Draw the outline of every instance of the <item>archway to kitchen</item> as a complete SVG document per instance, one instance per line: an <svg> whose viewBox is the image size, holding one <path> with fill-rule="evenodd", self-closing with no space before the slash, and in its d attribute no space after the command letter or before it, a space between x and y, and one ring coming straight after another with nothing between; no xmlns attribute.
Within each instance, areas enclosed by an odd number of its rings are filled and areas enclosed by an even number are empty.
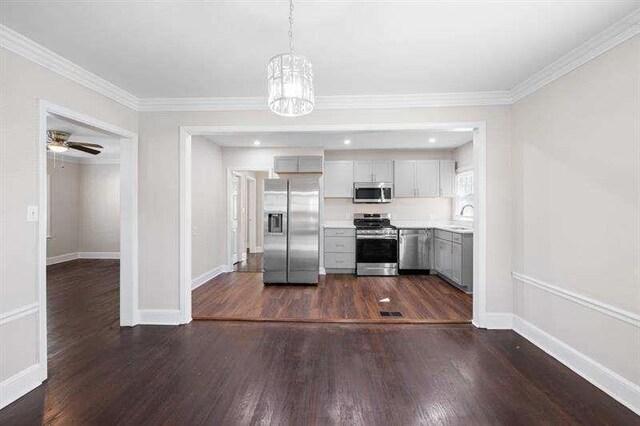
<svg viewBox="0 0 640 426"><path fill-rule="evenodd" d="M185 321L190 320L192 307L191 241L191 151L193 138L202 136L232 140L229 136L245 135L248 139L260 134L278 134L282 135L298 133L311 134L324 134L376 132L468 132L472 140L471 149L473 159L474 181L473 209L476 215L472 220L474 230L472 239L473 267L473 324L482 327L485 308L486 293L485 288L486 235L485 190L486 174L485 163L485 122L453 122L451 123L412 123L369 125L249 126L189 126L181 127L181 261L181 307ZM294 320L323 322L327 320L331 322L379 322L384 320L379 318L349 318L322 318L305 315L291 317L280 315L248 317L232 317L210 313L202 317L202 305L197 298L199 293L193 293L197 311L193 314L194 319ZM231 271L231 265L227 264L219 268L212 282L205 284L198 292L206 286L213 288L211 284L226 285L232 283L237 288L239 278L223 272ZM253 288L253 294L264 293L263 288L273 293L282 292L291 286L262 286L262 277L259 277L260 285ZM318 293L313 291L318 287L299 288L295 296L305 299L313 299ZM323 273L326 260L324 256L324 236L326 232L320 226L320 269ZM398 318L393 322L448 322L416 319L407 314L404 318ZM324 196L320 196L319 223L323 223L323 214L329 206L325 206ZM264 311L264 305L273 301L257 300L255 309ZM368 310L377 314L385 305L367 306ZM380 284L371 284L382 286L388 285L388 278L375 278ZM349 279L339 275L332 275L332 281ZM381 299L373 301L362 301L366 304L385 302ZM325 282L328 276L321 276L319 288ZM310 154L309 150L297 154L301 156ZM241 149L241 145L234 145L236 149ZM458 319L450 322L465 322ZM410 160L406 159L407 163L400 164L404 167ZM365 203L364 213L368 210ZM404 276L400 279L412 279Z"/></svg>

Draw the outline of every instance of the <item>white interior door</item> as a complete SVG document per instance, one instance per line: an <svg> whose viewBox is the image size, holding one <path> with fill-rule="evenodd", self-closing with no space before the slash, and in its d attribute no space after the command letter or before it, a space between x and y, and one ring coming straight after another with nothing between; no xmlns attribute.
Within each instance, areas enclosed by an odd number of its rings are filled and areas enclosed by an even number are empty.
<svg viewBox="0 0 640 426"><path fill-rule="evenodd" d="M232 263L235 263L239 261L238 248L239 224L240 208L240 198L239 194L240 180L239 176L234 174L232 177L231 200L231 236L230 240L231 244L231 253Z"/></svg>
<svg viewBox="0 0 640 426"><path fill-rule="evenodd" d="M256 203L257 199L256 192L256 180L250 178L247 182L248 208L247 220L248 240L248 244L249 250L252 254L256 252L256 246L257 224L256 218L257 214L256 209Z"/></svg>

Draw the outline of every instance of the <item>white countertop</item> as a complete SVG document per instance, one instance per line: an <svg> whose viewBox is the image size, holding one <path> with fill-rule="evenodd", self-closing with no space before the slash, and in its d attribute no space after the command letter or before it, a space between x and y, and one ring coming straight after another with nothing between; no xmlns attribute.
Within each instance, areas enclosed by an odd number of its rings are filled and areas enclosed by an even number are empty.
<svg viewBox="0 0 640 426"><path fill-rule="evenodd" d="M391 224L401 229L438 229L461 234L473 234L472 228L460 229L451 228L461 226L447 222L439 221L431 221L397 220L392 220ZM326 221L322 224L324 228L346 228L353 229L355 227L352 221L339 221Z"/></svg>
<svg viewBox="0 0 640 426"><path fill-rule="evenodd" d="M473 234L473 229L469 227L469 228L459 225L448 222L438 221L415 221L411 220L397 221L392 220L391 224L401 229L438 229L461 234ZM461 230L460 227L466 228Z"/></svg>

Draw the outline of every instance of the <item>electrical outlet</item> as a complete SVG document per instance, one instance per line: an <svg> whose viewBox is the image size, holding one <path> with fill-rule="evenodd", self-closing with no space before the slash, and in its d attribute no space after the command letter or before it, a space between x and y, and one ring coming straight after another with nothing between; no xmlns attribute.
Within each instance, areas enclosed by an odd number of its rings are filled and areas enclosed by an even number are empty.
<svg viewBox="0 0 640 426"><path fill-rule="evenodd" d="M28 205L27 216L27 222L37 222L38 220L38 206L30 205L29 207Z"/></svg>

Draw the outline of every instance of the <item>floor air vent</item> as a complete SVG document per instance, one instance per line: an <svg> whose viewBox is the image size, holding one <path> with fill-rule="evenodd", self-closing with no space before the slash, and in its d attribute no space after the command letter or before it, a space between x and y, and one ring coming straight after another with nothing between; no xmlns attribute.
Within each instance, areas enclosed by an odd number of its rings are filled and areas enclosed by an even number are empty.
<svg viewBox="0 0 640 426"><path fill-rule="evenodd" d="M380 311L380 315L383 317L402 317L402 313L397 311Z"/></svg>

